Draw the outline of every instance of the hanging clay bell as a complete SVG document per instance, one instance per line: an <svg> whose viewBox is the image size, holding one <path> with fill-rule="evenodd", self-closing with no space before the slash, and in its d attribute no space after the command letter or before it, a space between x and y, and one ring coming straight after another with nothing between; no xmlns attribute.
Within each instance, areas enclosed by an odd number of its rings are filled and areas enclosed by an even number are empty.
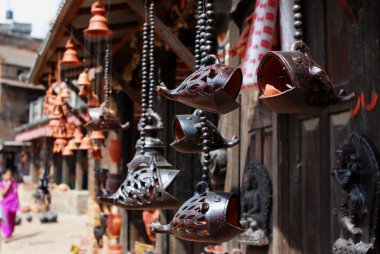
<svg viewBox="0 0 380 254"><path fill-rule="evenodd" d="M195 113L196 111L192 115L188 114L184 115L177 115L174 122L173 127L173 132L175 139L175 141L171 143L171 147L178 151L182 153L202 153L202 143L203 141L201 129L201 121L199 116ZM239 140L235 135L229 140L224 139L220 134L215 126L211 122L207 120L206 124L209 130L209 138L210 142L209 144L210 150L215 150L223 148L229 148L239 144Z"/></svg>
<svg viewBox="0 0 380 254"><path fill-rule="evenodd" d="M60 97L64 99L68 99L71 98L71 93L69 88L63 88L60 94Z"/></svg>
<svg viewBox="0 0 380 254"><path fill-rule="evenodd" d="M105 137L102 131L98 131L94 130L96 131L92 131L90 137L93 140L105 140Z"/></svg>
<svg viewBox="0 0 380 254"><path fill-rule="evenodd" d="M72 39L70 38L69 38L65 46L66 49L63 55L63 57L61 61L60 59L60 64L63 65L68 65L73 66L82 64L81 63L81 62L78 58L78 54L76 50L75 49L75 45Z"/></svg>
<svg viewBox="0 0 380 254"><path fill-rule="evenodd" d="M79 145L79 150L92 150L93 148L92 142L89 136L87 134L82 140L80 146Z"/></svg>
<svg viewBox="0 0 380 254"><path fill-rule="evenodd" d="M78 150L78 148L77 144L76 144L74 139L70 139L67 146L71 151Z"/></svg>
<svg viewBox="0 0 380 254"><path fill-rule="evenodd" d="M72 150L67 146L63 149L62 156L73 156L74 154Z"/></svg>
<svg viewBox="0 0 380 254"><path fill-rule="evenodd" d="M57 134L57 127L59 123L59 120L57 119L51 119L49 122L48 126L47 135L48 137L52 137Z"/></svg>
<svg viewBox="0 0 380 254"><path fill-rule="evenodd" d="M180 205L177 199L165 191L166 186L163 185L160 174L153 156L143 155L138 155L133 158L129 165L128 174L124 182L114 194L110 196L101 196L97 198L100 203L115 205L130 210L159 209L177 209Z"/></svg>
<svg viewBox="0 0 380 254"><path fill-rule="evenodd" d="M220 64L215 55L208 55L206 61L211 63L211 65L206 66L193 73L182 82L180 86L173 90L169 90L163 83L156 87L157 92L169 99L180 102L189 106L213 113L224 114L232 111L239 107L239 105L235 100L239 93L242 83L242 73L240 68L231 67L226 65Z"/></svg>
<svg viewBox="0 0 380 254"><path fill-rule="evenodd" d="M55 153L58 153L63 152L64 149L67 144L67 140L62 138L59 138L54 141Z"/></svg>
<svg viewBox="0 0 380 254"><path fill-rule="evenodd" d="M88 69L87 68L82 72L80 74L78 78L77 83L77 84L80 88L80 90L78 94L81 97L89 97L91 96L90 85L91 87L91 82L89 79L88 73Z"/></svg>
<svg viewBox="0 0 380 254"><path fill-rule="evenodd" d="M94 145L92 150L91 151L91 158L100 160L101 159L103 158L100 146L96 144L97 145Z"/></svg>
<svg viewBox="0 0 380 254"><path fill-rule="evenodd" d="M330 79L321 67L312 60L310 50L307 45L302 42L295 42L292 46L291 51L271 51L265 54L258 68L258 83L261 94L260 99L273 111L277 113L303 113L317 111L331 105L348 102L355 97L355 93L347 94L343 89L335 95ZM269 90L277 89L280 92L272 93Z"/></svg>
<svg viewBox="0 0 380 254"><path fill-rule="evenodd" d="M85 124L85 127L91 130L110 130L125 129L129 127L129 122L126 122L126 123L122 125L117 118L112 110L106 107L107 106L103 103L99 108L92 108L88 109L90 120L89 122Z"/></svg>
<svg viewBox="0 0 380 254"><path fill-rule="evenodd" d="M91 92L91 94L88 99L87 103L87 107L90 108L91 108L99 107L99 99L97 95L93 92Z"/></svg>
<svg viewBox="0 0 380 254"><path fill-rule="evenodd" d="M179 238L190 241L212 243L221 243L229 240L244 232L244 228L240 224L240 199L238 195L231 193L210 191L207 182L199 182L196 187L194 196L186 201L179 209L170 223L166 225L162 225L156 219L151 225L152 231L158 233L172 234Z"/></svg>
<svg viewBox="0 0 380 254"><path fill-rule="evenodd" d="M82 141L82 137L84 136L80 128L81 127L76 127L73 134L75 144L80 144Z"/></svg>
<svg viewBox="0 0 380 254"><path fill-rule="evenodd" d="M104 37L112 35L112 31L108 28L108 21L104 14L106 11L106 9L103 3L99 0L92 4L91 10L92 16L89 22L89 24L88 28L83 31L86 36L95 37Z"/></svg>

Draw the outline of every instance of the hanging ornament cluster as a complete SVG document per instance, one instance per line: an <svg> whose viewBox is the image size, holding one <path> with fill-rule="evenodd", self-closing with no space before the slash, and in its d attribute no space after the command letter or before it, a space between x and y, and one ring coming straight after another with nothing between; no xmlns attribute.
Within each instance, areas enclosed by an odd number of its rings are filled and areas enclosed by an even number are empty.
<svg viewBox="0 0 380 254"><path fill-rule="evenodd" d="M343 90L335 94L330 80L325 72L311 57L311 52L307 45L303 42L302 25L301 0L294 0L293 10L294 12L294 27L296 30L294 36L295 41L290 51L271 51L265 54L258 68L258 83L261 94L260 99L273 111L277 113L301 113L317 111L334 104L345 103L355 98L355 93L348 94Z"/></svg>
<svg viewBox="0 0 380 254"><path fill-rule="evenodd" d="M201 146L203 154L202 178L196 186L194 196L187 200L179 209L169 224L163 225L157 220L152 223L151 227L154 232L172 234L182 239L199 242L218 243L227 241L244 232L243 228L240 224L240 199L238 195L232 193L216 191L211 191L208 183L209 177L209 166L211 162L210 150L219 148L230 147L238 143L236 136L230 141L224 140L213 126L209 123L203 110L213 113L225 114L239 107L235 101L242 84L242 74L241 69L219 64L215 56L211 55L212 49L212 33L214 29L214 5L213 0L198 0L198 20L196 28L195 54L197 70L191 75L177 88L170 92L163 83L157 87L157 91L169 99L180 102L198 109L193 116L177 116L173 129L176 140L173 146L182 152L199 152ZM180 147L181 140L184 146Z"/></svg>
<svg viewBox="0 0 380 254"><path fill-rule="evenodd" d="M138 127L140 134L140 138L137 142L136 147L136 153L133 159L128 165L128 173L126 179L115 193L109 196L104 196L98 197L99 202L107 204L111 204L131 210L162 209L177 209L180 205L177 199L171 195L165 190L173 180L179 171L173 168L163 155L165 146L161 140L156 137L158 131L163 129L162 119L157 113L153 111L154 105L154 88L156 84L156 75L154 49L155 26L154 19L154 4L152 0L149 5L147 1L145 3L145 22L143 28L142 65L142 109L141 118Z"/></svg>

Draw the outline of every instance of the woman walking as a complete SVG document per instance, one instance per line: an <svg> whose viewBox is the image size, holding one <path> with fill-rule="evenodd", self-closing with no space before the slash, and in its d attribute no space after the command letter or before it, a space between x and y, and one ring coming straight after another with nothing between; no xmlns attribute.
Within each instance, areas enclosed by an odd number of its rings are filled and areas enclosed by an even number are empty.
<svg viewBox="0 0 380 254"><path fill-rule="evenodd" d="M16 214L19 208L18 191L18 186L17 182L13 180L12 173L11 169L7 169L2 176L2 182L0 182L0 193L2 197L0 203L0 207L2 211L2 218L0 223L1 225L2 232L7 242L12 235L16 222Z"/></svg>

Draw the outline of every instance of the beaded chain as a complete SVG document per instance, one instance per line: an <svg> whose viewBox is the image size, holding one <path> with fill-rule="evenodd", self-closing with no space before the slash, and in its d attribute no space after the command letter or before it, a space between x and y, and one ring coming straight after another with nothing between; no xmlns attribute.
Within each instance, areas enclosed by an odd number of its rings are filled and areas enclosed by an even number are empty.
<svg viewBox="0 0 380 254"><path fill-rule="evenodd" d="M148 5L147 1L145 1L145 21L143 25L143 37L142 60L142 85L141 94L142 98L141 109L141 118L140 122L141 128L140 132L141 148L141 153L144 154L145 150L145 132L147 109L147 89L149 84L148 83L148 60L149 38L149 25L147 5Z"/></svg>
<svg viewBox="0 0 380 254"><path fill-rule="evenodd" d="M145 21L143 27L143 38L142 61L142 102L141 107L142 109L140 125L141 125L140 135L141 145L141 153L144 154L145 150L145 135L146 133L145 128L147 123L148 111L153 109L154 105L154 89L156 85L155 73L156 69L155 62L154 46L155 36L155 9L154 0L150 1L150 3L146 0L145 3ZM147 69L149 64L149 70Z"/></svg>
<svg viewBox="0 0 380 254"><path fill-rule="evenodd" d="M207 57L212 51L212 34L214 30L214 22L215 24L214 15L215 17L213 0L199 0L197 8L198 14L198 19L196 27L195 52L195 67L197 71L201 66L206 64ZM202 143L203 157L204 159L202 165L202 181L208 182L209 176L209 166L211 162L210 149L210 134L209 129L207 125L207 118L203 110L197 110L197 114L200 119L200 128L202 135L203 142Z"/></svg>
<svg viewBox="0 0 380 254"><path fill-rule="evenodd" d="M294 0L293 10L294 16L294 21L293 25L296 30L294 34L294 39L298 41L302 41L303 40L302 27L302 21L301 4L301 0Z"/></svg>
<svg viewBox="0 0 380 254"><path fill-rule="evenodd" d="M109 42L106 43L105 56L105 63L104 76L105 84L104 88L105 92L104 97L104 102L107 109L110 109L109 96L111 92L110 81L110 49Z"/></svg>

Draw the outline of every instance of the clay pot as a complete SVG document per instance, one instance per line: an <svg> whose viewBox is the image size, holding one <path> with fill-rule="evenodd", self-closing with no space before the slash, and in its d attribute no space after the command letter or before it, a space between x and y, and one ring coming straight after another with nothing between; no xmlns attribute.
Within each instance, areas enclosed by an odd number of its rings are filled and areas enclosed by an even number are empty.
<svg viewBox="0 0 380 254"><path fill-rule="evenodd" d="M151 242L155 242L155 236L150 227L151 223L156 219L159 219L159 210L155 209L157 210L144 210L142 213L143 220L148 237Z"/></svg>
<svg viewBox="0 0 380 254"><path fill-rule="evenodd" d="M112 161L112 162L116 164L120 162L121 154L121 140L115 139L113 139L109 141L108 149L109 155Z"/></svg>
<svg viewBox="0 0 380 254"><path fill-rule="evenodd" d="M124 254L122 253L122 249L121 245L109 245L108 248L108 254Z"/></svg>
<svg viewBox="0 0 380 254"><path fill-rule="evenodd" d="M245 231L240 222L240 199L238 195L231 193L210 191L207 182L199 182L196 187L194 196L187 200L179 209L170 223L166 225L160 224L158 220L154 221L151 225L153 232L160 233L172 234L181 239L197 242L216 243L224 242L230 240Z"/></svg>
<svg viewBox="0 0 380 254"><path fill-rule="evenodd" d="M322 109L330 105L347 102L355 98L355 93L347 94L342 90L337 94L335 94L330 79L324 71L311 57L310 49L302 42L297 42L293 44L291 51L271 51L265 54L258 68L258 83L261 94L260 99L273 111L277 113L303 113L317 111ZM276 93L272 95L267 90L266 97L265 92L268 83Z"/></svg>
<svg viewBox="0 0 380 254"><path fill-rule="evenodd" d="M115 214L111 213L108 215L107 224L107 229L110 234L114 237L119 238L122 224L122 218L121 214Z"/></svg>
<svg viewBox="0 0 380 254"><path fill-rule="evenodd" d="M173 133L175 137L175 141L172 142L171 145L174 149L182 153L201 153L203 140L200 125L201 127L201 121L199 116L195 113L191 115L190 114L182 115L177 115L174 121L173 128ZM239 143L239 139L234 135L229 141L223 138L214 124L207 120L206 124L210 132L209 143L210 150L215 150L223 148L229 148L234 146Z"/></svg>
<svg viewBox="0 0 380 254"><path fill-rule="evenodd" d="M235 100L239 94L242 83L243 76L240 68L236 68L218 63L217 56L209 55L207 60L213 64L211 64L200 69L192 74L182 82L180 86L173 90L169 90L163 83L156 87L157 92L169 99L180 102L189 106L213 113L224 114L232 111L239 107L239 105Z"/></svg>

